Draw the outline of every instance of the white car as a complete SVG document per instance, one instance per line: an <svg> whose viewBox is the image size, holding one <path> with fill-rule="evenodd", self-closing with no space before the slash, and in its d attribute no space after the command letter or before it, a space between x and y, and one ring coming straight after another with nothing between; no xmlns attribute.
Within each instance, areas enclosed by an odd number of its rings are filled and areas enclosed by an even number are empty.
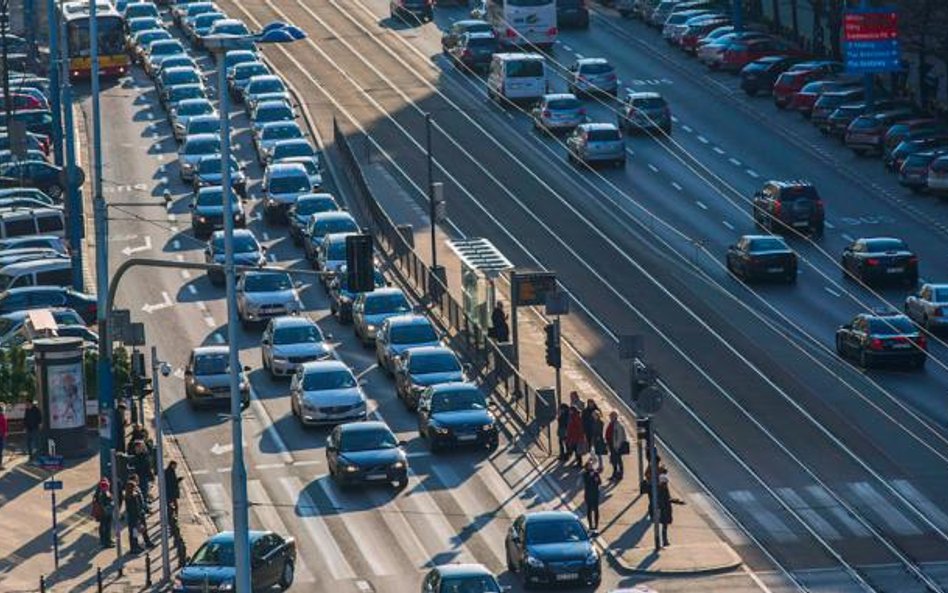
<svg viewBox="0 0 948 593"><path fill-rule="evenodd" d="M333 345L328 341L332 339L331 335L324 335L315 321L304 316L282 316L271 319L263 333L261 340L261 354L263 368L268 371L272 378L285 377L294 374L302 364L318 360L326 360L334 357Z"/></svg>
<svg viewBox="0 0 948 593"><path fill-rule="evenodd" d="M299 367L293 376L290 387L291 407L293 413L303 425L339 424L347 422L365 420L367 412L366 398L359 381L348 366L344 362L337 360L326 360L305 363Z"/></svg>

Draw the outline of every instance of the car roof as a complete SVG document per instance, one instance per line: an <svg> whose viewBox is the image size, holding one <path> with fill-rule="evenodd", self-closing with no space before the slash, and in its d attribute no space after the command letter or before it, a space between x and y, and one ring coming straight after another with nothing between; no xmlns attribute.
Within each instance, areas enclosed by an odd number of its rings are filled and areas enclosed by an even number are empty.
<svg viewBox="0 0 948 593"><path fill-rule="evenodd" d="M765 234L748 234L743 236L740 238L749 240L770 239L774 239L779 241L784 242L783 238L775 235Z"/></svg>
<svg viewBox="0 0 948 593"><path fill-rule="evenodd" d="M7 275L32 271L39 269L52 268L58 267L67 268L71 267L70 259L65 258L44 258L17 262L9 264L0 268L0 272L6 273Z"/></svg>
<svg viewBox="0 0 948 593"><path fill-rule="evenodd" d="M490 25L486 21L479 19L464 19L464 20L455 21L454 25L458 26L462 26L466 28L477 25Z"/></svg>
<svg viewBox="0 0 948 593"><path fill-rule="evenodd" d="M234 533L231 531L224 531L209 537L206 543L234 543ZM253 542L265 535L273 533L269 531L250 530L249 535L250 541Z"/></svg>
<svg viewBox="0 0 948 593"><path fill-rule="evenodd" d="M292 162L278 162L276 163L271 163L267 168L268 175L271 177L279 177L295 175L306 174L306 170L303 164Z"/></svg>
<svg viewBox="0 0 948 593"><path fill-rule="evenodd" d="M609 130L618 131L618 127L614 123L597 122L595 123L585 123L577 126L587 131L600 130Z"/></svg>
<svg viewBox="0 0 948 593"><path fill-rule="evenodd" d="M249 229L234 229L233 234L235 238L240 237L248 236L253 238L256 240L254 233ZM218 230L213 233L211 237L212 241L218 238L223 238L224 234L224 230Z"/></svg>
<svg viewBox="0 0 948 593"><path fill-rule="evenodd" d="M611 65L609 61L605 58L599 57L589 57L585 58L580 58L575 61L579 65L583 65L602 64Z"/></svg>
<svg viewBox="0 0 948 593"><path fill-rule="evenodd" d="M215 140L220 140L220 134L214 133L201 133L189 135L185 139L185 143L192 142L192 141L196 142L200 141L203 142Z"/></svg>
<svg viewBox="0 0 948 593"><path fill-rule="evenodd" d="M529 512L524 515L526 524L567 520L578 521L578 519L573 512L567 511L549 510L551 511L543 511Z"/></svg>
<svg viewBox="0 0 948 593"><path fill-rule="evenodd" d="M494 577L493 573L482 564L466 563L462 564L448 564L436 566L435 570L443 577L478 576L489 576Z"/></svg>
<svg viewBox="0 0 948 593"><path fill-rule="evenodd" d="M400 327L416 325L431 325L430 321L425 315L411 314L407 314L403 315L399 315L391 317L386 320L390 327L398 326Z"/></svg>
<svg viewBox="0 0 948 593"><path fill-rule="evenodd" d="M385 287L383 288L376 288L373 292L364 293L366 299L371 298L377 296L387 296L395 294L400 294L405 295L401 289L394 287Z"/></svg>
<svg viewBox="0 0 948 593"><path fill-rule="evenodd" d="M543 95L543 99L547 101L563 99L576 99L575 95L571 93L548 93Z"/></svg>
<svg viewBox="0 0 948 593"><path fill-rule="evenodd" d="M457 356L452 349L446 346L423 346L409 349L407 352L409 356L419 356L440 354L449 353L454 356Z"/></svg>
<svg viewBox="0 0 948 593"><path fill-rule="evenodd" d="M211 104L210 100L206 98L202 97L191 97L193 98L182 99L178 104L179 108L186 105L205 104Z"/></svg>
<svg viewBox="0 0 948 593"><path fill-rule="evenodd" d="M653 91L638 91L634 92L628 92L626 96L627 99L644 99L659 98L663 98L661 94L657 92Z"/></svg>
<svg viewBox="0 0 948 593"><path fill-rule="evenodd" d="M60 286L44 285L40 285L36 286L27 286L8 289L1 294L20 294L30 292L53 292L64 293L69 292L68 288Z"/></svg>
<svg viewBox="0 0 948 593"><path fill-rule="evenodd" d="M302 366L304 373L313 372L324 372L347 371L352 372L352 370L345 362L334 359L327 359L329 360L310 361L303 364Z"/></svg>
<svg viewBox="0 0 948 593"><path fill-rule="evenodd" d="M308 317L296 315L286 315L278 317L272 319L271 322L274 328L297 327L317 325L316 322Z"/></svg>
<svg viewBox="0 0 948 593"><path fill-rule="evenodd" d="M311 216L319 220L350 219L354 221L354 218L349 212L340 210L333 211L329 211L316 213Z"/></svg>
<svg viewBox="0 0 948 593"><path fill-rule="evenodd" d="M445 391L450 391L467 390L480 392L480 388L476 385L472 383L463 381L453 381L451 382L440 383L430 386L431 392L435 394Z"/></svg>
<svg viewBox="0 0 948 593"><path fill-rule="evenodd" d="M380 430L385 430L391 432L390 427L385 422L379 421L370 421L357 422L351 422L339 425L337 426L341 433L354 432L370 432Z"/></svg>
<svg viewBox="0 0 948 593"><path fill-rule="evenodd" d="M266 108L286 107L288 108L290 107L285 100L277 99L268 99L258 103L254 109L259 110Z"/></svg>
<svg viewBox="0 0 948 593"><path fill-rule="evenodd" d="M273 79L282 82L282 79L278 75L272 74L267 74L263 75L255 75L251 77L250 81L268 80Z"/></svg>
<svg viewBox="0 0 948 593"><path fill-rule="evenodd" d="M206 346L200 346L193 348L192 352L195 356L208 355L214 355L227 354L229 351L229 347L225 345L208 345Z"/></svg>
<svg viewBox="0 0 948 593"><path fill-rule="evenodd" d="M469 39L494 39L496 38L495 34L491 31L477 31L473 32L468 32L464 35Z"/></svg>
<svg viewBox="0 0 948 593"><path fill-rule="evenodd" d="M504 53L495 53L494 57L504 61L513 60L529 60L542 61L546 58L540 54L536 53L510 52L506 52Z"/></svg>

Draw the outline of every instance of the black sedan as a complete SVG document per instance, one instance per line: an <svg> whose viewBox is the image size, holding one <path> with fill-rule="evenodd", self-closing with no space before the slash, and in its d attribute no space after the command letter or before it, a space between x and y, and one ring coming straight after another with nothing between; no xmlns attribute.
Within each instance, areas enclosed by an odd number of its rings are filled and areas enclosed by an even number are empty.
<svg viewBox="0 0 948 593"><path fill-rule="evenodd" d="M879 312L875 314L859 314L850 322L839 327L836 332L836 351L842 357L857 361L865 369L877 364L904 364L920 369L924 367L927 357L927 339L906 315L898 313Z"/></svg>
<svg viewBox="0 0 948 593"><path fill-rule="evenodd" d="M195 236L206 237L215 231L223 228L223 194L221 186L206 186L198 189L193 195L189 207L191 211L191 225ZM230 196L234 222L235 227L241 228L246 226L246 217L241 203L236 194L232 192Z"/></svg>
<svg viewBox="0 0 948 593"><path fill-rule="evenodd" d="M444 449L471 446L486 447L492 450L498 446L498 429L493 414L488 410L489 406L483 394L477 386L470 383L453 382L433 386L424 391L419 400L418 409L419 432L422 437L427 439L432 452Z"/></svg>
<svg viewBox="0 0 948 593"><path fill-rule="evenodd" d="M352 305L359 293L351 291L348 284L347 266L343 265L339 269L328 286L328 294L330 302L330 312L338 318L341 323L352 323ZM388 285L380 270L376 267L373 272L374 288L382 288Z"/></svg>
<svg viewBox="0 0 948 593"><path fill-rule="evenodd" d="M235 589L235 557L233 532L221 532L204 542L173 580L172 593L183 593L203 590L206 584L209 591L231 591ZM275 585L285 591L293 584L297 552L294 538L265 531L249 531L251 557L251 585L254 591L268 590Z"/></svg>
<svg viewBox="0 0 948 593"><path fill-rule="evenodd" d="M541 511L523 514L513 522L506 537L505 546L508 569L512 572L519 572L525 589L540 585L583 585L598 587L601 580L601 559L590 539L588 532L578 518L570 511Z"/></svg>
<svg viewBox="0 0 948 593"><path fill-rule="evenodd" d="M397 394L410 410L415 410L420 396L427 387L444 383L466 381L465 369L455 354L450 348L441 346L429 346L409 349L397 361L394 372Z"/></svg>
<svg viewBox="0 0 948 593"><path fill-rule="evenodd" d="M873 238L859 238L845 248L842 255L841 262L845 275L867 284L897 281L914 286L918 280L918 258L902 239L886 237L875 237Z"/></svg>
<svg viewBox="0 0 948 593"><path fill-rule="evenodd" d="M408 482L408 460L402 448L406 443L397 440L396 436L384 422L374 421L348 423L336 426L327 438L326 447L326 456L330 474L337 483L343 486L355 483L396 483L399 489L406 487Z"/></svg>
<svg viewBox="0 0 948 593"><path fill-rule="evenodd" d="M67 307L76 311L89 326L96 321L97 301L95 296L78 292L68 288L56 286L34 286L13 288L0 293L0 314L8 313L22 310L41 309L56 307Z"/></svg>
<svg viewBox="0 0 948 593"><path fill-rule="evenodd" d="M769 235L745 235L735 244L729 247L726 259L726 263L728 271L746 281L761 279L777 279L790 284L796 283L797 277L797 258L795 253L788 247L783 238Z"/></svg>
<svg viewBox="0 0 948 593"><path fill-rule="evenodd" d="M749 96L754 96L760 92L770 93L779 75L801 60L799 58L779 55L762 57L746 65L740 72L742 90Z"/></svg>
<svg viewBox="0 0 948 593"><path fill-rule="evenodd" d="M11 162L0 165L0 177L13 185L35 188L41 191L55 200L61 200L66 186L62 168L41 160L28 160L24 161Z"/></svg>

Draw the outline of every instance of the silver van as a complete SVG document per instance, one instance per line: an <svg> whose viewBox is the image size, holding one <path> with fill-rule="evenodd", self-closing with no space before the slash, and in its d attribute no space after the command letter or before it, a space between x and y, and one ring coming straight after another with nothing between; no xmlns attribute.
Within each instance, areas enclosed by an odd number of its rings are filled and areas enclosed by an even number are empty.
<svg viewBox="0 0 948 593"><path fill-rule="evenodd" d="M0 211L0 239L5 239L33 235L54 235L60 237L65 237L65 223L63 210L56 208L13 208Z"/></svg>
<svg viewBox="0 0 948 593"><path fill-rule="evenodd" d="M72 264L71 260L64 258L50 258L13 263L0 269L0 292L15 288L34 286L53 286L72 287Z"/></svg>
<svg viewBox="0 0 948 593"><path fill-rule="evenodd" d="M499 53L493 55L488 76L488 94L491 99L497 101L504 99L511 101L536 101L547 92L548 82L545 59L541 54L533 53Z"/></svg>

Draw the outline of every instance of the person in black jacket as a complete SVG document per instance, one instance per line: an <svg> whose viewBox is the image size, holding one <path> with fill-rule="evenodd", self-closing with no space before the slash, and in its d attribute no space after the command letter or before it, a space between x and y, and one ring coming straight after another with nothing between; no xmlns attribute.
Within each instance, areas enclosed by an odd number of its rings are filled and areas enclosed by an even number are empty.
<svg viewBox="0 0 948 593"><path fill-rule="evenodd" d="M581 416L584 434L586 442L586 451L593 452L595 440L595 424L594 413L598 408L594 400L590 397L586 402L586 406L582 409Z"/></svg>
<svg viewBox="0 0 948 593"><path fill-rule="evenodd" d="M590 530L594 533L598 530L598 526L600 515L599 511L601 478L595 462L591 457L586 462L582 476L584 491L584 502L586 507L587 521Z"/></svg>
<svg viewBox="0 0 948 593"><path fill-rule="evenodd" d="M39 438L41 429L43 422L43 415L36 401L32 401L25 413L24 422L26 433L27 449L29 458L31 461L36 453L40 452L39 445Z"/></svg>
<svg viewBox="0 0 948 593"><path fill-rule="evenodd" d="M673 521L672 503L675 502L671 497L668 484L668 473L660 473L658 481L657 496L658 504L659 522L661 526L661 534L662 546L666 547L670 545L668 538L668 527Z"/></svg>
<svg viewBox="0 0 948 593"><path fill-rule="evenodd" d="M559 448L559 460L563 462L567 461L571 453L568 446L566 439L570 413L570 407L565 403L561 403L558 408L557 419L557 433Z"/></svg>
<svg viewBox="0 0 948 593"><path fill-rule="evenodd" d="M492 312L491 319L491 336L498 342L505 342L509 341L509 327L507 321L507 315L503 308L502 302L497 301Z"/></svg>
<svg viewBox="0 0 948 593"><path fill-rule="evenodd" d="M146 513L149 499L150 483L152 476L152 469L151 460L143 441L135 441L131 462L134 473L138 479L139 487L146 503Z"/></svg>
<svg viewBox="0 0 948 593"><path fill-rule="evenodd" d="M126 482L125 489L124 498L126 510L126 518L129 537L130 554L136 554L141 553L142 549L139 543L138 535L142 530L145 521L144 502L142 498L141 493L137 486L137 478L133 476ZM147 530L145 534L147 537Z"/></svg>
<svg viewBox="0 0 948 593"><path fill-rule="evenodd" d="M178 511L178 500L180 497L180 482L184 479L176 474L177 463L175 460L171 460L164 470L165 487L169 514L176 516Z"/></svg>

